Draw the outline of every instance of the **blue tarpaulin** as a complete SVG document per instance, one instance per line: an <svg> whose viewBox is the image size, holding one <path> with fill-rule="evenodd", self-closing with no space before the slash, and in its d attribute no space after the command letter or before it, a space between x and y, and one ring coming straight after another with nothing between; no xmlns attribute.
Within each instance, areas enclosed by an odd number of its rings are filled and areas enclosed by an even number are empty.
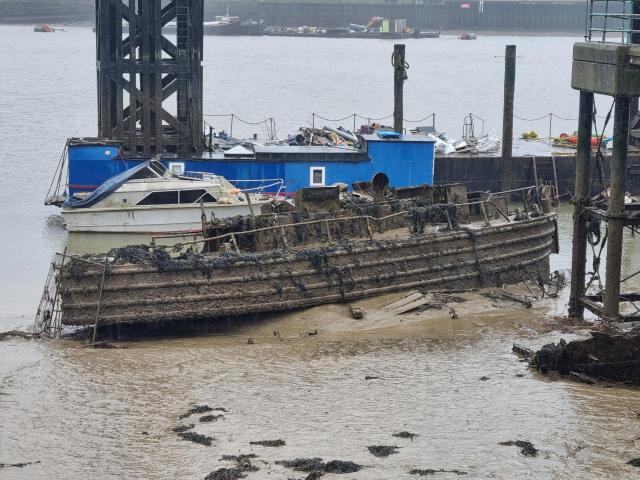
<svg viewBox="0 0 640 480"><path fill-rule="evenodd" d="M139 172L149 167L151 161L147 161L108 179L101 184L89 195L82 199L71 196L62 206L62 208L86 208L94 205L112 193Z"/></svg>
<svg viewBox="0 0 640 480"><path fill-rule="evenodd" d="M377 135L379 135L377 136L383 139L390 138L398 138L400 137L400 133L393 131L385 131L380 130L376 131Z"/></svg>

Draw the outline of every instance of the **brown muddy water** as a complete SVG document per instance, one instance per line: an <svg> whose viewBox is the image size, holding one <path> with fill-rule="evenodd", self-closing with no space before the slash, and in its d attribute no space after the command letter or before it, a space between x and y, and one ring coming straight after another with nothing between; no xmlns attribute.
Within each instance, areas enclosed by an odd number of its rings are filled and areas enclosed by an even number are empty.
<svg viewBox="0 0 640 480"><path fill-rule="evenodd" d="M220 460L223 455L257 454L251 462L260 471L246 472L247 479L302 479L308 475L275 463L305 456L354 462L364 467L355 473L327 474L322 479L410 479L412 469L467 472L463 477L453 472L435 472L432 478L577 478L638 478L640 470L625 463L640 456L640 396L637 389L586 385L534 374L510 352L513 342L532 347L585 334L561 332L552 317L566 312L566 290L560 299L537 302L530 311L516 305L492 304L478 294L452 305L459 318L452 319L448 308L394 317L377 309L394 298L374 299L363 304L368 316L360 322L350 319L345 305L320 307L250 323L230 321L215 335L119 342L116 349L88 349L75 340L0 340L0 479L101 478L200 479L221 468L234 468L234 462ZM52 253L66 245L75 252L101 250L142 238L67 236L56 211L40 206L66 136L95 133L95 69L93 36L88 29L35 37L29 27L0 27L0 51L10 68L4 70L0 84L0 141L6 158L0 198L0 233L4 251L0 257L0 331L29 328ZM238 113L253 120L271 115L290 123L279 123L280 134L292 131L321 106L325 115L355 111L380 116L390 113L389 75L371 65L387 65L392 42L348 43L352 51L367 51L342 61L336 53L341 44L310 39L209 39L205 39L206 72L205 107L207 113ZM517 112L533 117L553 111L569 119L577 109L576 95L569 87L571 45L575 39L546 37L484 37L475 42L406 41L410 68L406 92L409 118L436 110L441 128L455 135L466 112L481 112L494 133L500 120L503 45L515 42L519 48ZM560 211L561 254L552 258L553 269L569 268L571 211L565 206ZM214 438L210 447L181 439L172 428L193 423L195 433ZM627 275L640 267L638 241L626 244L623 270ZM499 446L499 442L528 441L540 452L534 457L522 455L520 446ZM370 446L395 446L397 453L382 458L370 454ZM208 405L219 409L178 419L195 405ZM250 443L282 439L286 445L272 448ZM544 129L545 125L518 124L517 130ZM218 65L244 76L219 74ZM412 439L392 436L404 431L418 435ZM199 422L206 415L224 415L214 421ZM314 62L298 61L313 52Z"/></svg>
<svg viewBox="0 0 640 480"><path fill-rule="evenodd" d="M540 300L529 310L515 304L493 304L479 294L464 294L466 301L449 303L459 317L453 320L447 307L418 314L393 316L379 309L399 295L363 301L366 319L352 320L345 305L324 306L254 322L227 323L217 335L118 342L115 349L88 349L81 342L66 340L10 340L1 342L0 393L0 464L39 462L25 466L0 468L0 479L55 478L201 478L221 468L232 468L235 463L221 460L222 455L255 454L252 464L260 470L246 473L248 479L306 478L307 474L289 469L275 462L304 457L351 461L363 466L357 473L327 474L322 478L373 479L422 478L409 473L413 469L459 471L436 473L437 478L456 478L464 471L467 478L636 478L639 471L625 462L640 456L640 397L637 390L618 386L590 386L533 373L510 352L513 342L535 348L560 338L572 339L585 332L561 333L553 314L564 310L566 298ZM183 440L171 429L192 423L194 432L212 438L211 447ZM563 254L553 258L553 268L567 264L569 209L562 208ZM518 447L498 444L517 440L531 442L538 452L536 457L524 456ZM397 453L384 457L372 456L367 446L398 446ZM220 409L180 418L195 405L206 405ZM286 445L279 447L259 446L250 442L282 439ZM392 436L402 430L418 435L412 439ZM200 422L201 416L224 415L212 421Z"/></svg>

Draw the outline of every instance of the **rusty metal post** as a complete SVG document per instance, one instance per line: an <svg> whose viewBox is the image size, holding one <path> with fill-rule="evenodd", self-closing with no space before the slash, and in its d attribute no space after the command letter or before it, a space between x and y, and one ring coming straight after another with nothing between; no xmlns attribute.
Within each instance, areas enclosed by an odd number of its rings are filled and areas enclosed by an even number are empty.
<svg viewBox="0 0 640 480"><path fill-rule="evenodd" d="M613 147L611 163L611 175L607 214L608 220L608 227L606 276L604 296L604 315L607 320L616 320L619 316L620 277L621 271L623 234L625 218L625 207L624 203L625 191L625 175L627 160L629 125L630 98L617 96L615 100L614 131L613 136Z"/></svg>
<svg viewBox="0 0 640 480"><path fill-rule="evenodd" d="M516 65L516 45L507 45L505 52L504 98L503 107L502 149L502 157L500 177L500 191L506 191L512 189L513 171L512 149L513 139L513 122L514 100L515 85Z"/></svg>
<svg viewBox="0 0 640 480"><path fill-rule="evenodd" d="M405 44L395 44L392 59L392 64L394 68L394 130L399 133L403 134L403 86L406 79L405 48Z"/></svg>
<svg viewBox="0 0 640 480"><path fill-rule="evenodd" d="M576 161L573 234L571 280L569 308L569 317L583 318L584 308L580 300L584 296L587 253L587 233L586 218L584 210L589 201L591 178L591 144L594 94L590 92L580 91L580 95L578 127L578 139Z"/></svg>

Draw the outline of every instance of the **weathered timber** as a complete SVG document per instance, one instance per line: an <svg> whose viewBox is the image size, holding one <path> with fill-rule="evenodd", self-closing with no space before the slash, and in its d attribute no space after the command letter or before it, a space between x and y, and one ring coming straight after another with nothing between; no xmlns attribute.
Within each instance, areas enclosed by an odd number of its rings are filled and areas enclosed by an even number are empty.
<svg viewBox="0 0 640 480"><path fill-rule="evenodd" d="M591 332L591 338L583 340L577 340L567 343L562 340L557 344L549 344L544 346L536 352L531 364L543 372L554 371L564 375L581 375L600 379L633 384L640 384L640 329L637 328L626 333L615 333Z"/></svg>
<svg viewBox="0 0 640 480"><path fill-rule="evenodd" d="M168 320L184 320L272 312L336 302L347 302L379 294L416 289L468 288L518 282L526 275L548 272L548 258L555 248L556 216L551 214L528 220L474 224L463 230L430 231L423 234L410 234L407 226L373 231L373 237L342 239L340 244L321 245L313 244L254 252L214 252L203 254L185 254L182 258L172 259L164 252L153 252L141 261L115 261L110 264L102 290L100 286L103 268L82 259L70 258L62 272L62 322L68 325L86 325L94 323L100 290L100 325L124 323L145 323Z"/></svg>

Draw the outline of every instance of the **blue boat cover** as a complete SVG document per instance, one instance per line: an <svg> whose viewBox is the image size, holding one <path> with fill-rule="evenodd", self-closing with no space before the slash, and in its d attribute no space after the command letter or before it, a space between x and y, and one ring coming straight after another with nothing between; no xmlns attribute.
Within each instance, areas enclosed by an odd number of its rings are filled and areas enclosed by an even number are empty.
<svg viewBox="0 0 640 480"><path fill-rule="evenodd" d="M400 133L393 131L385 131L380 130L376 131L378 137L385 139L386 138L398 138L400 137Z"/></svg>
<svg viewBox="0 0 640 480"><path fill-rule="evenodd" d="M62 208L87 208L94 205L112 193L139 172L149 167L151 161L147 161L138 165L108 179L101 184L92 192L87 196L82 199L72 196L65 202L62 204Z"/></svg>

